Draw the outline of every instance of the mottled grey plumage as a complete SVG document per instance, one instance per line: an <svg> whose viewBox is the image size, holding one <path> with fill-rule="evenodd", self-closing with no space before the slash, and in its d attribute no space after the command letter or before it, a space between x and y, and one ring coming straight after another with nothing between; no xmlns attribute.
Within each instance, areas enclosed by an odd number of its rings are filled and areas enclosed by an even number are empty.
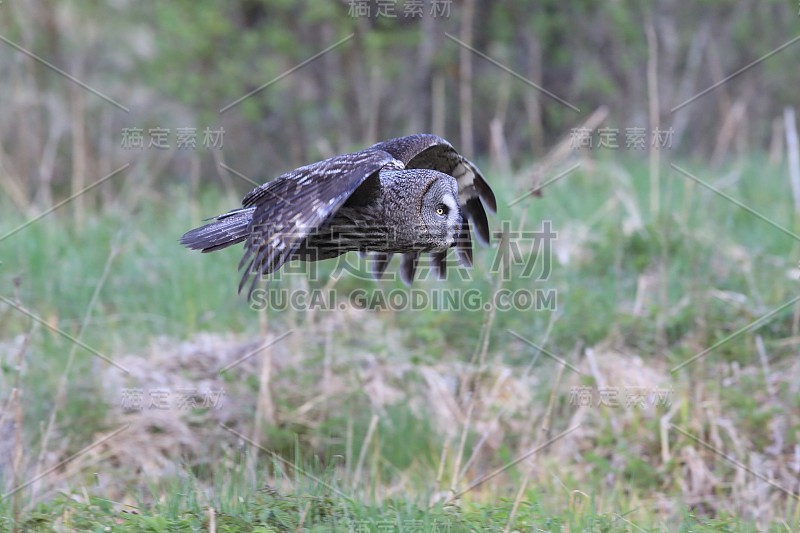
<svg viewBox="0 0 800 533"><path fill-rule="evenodd" d="M476 167L457 152L446 140L431 134L418 134L384 141L359 152L337 156L296 169L256 188L243 199L243 207L217 217L214 222L187 232L180 242L190 248L209 252L244 241L246 250L239 266L245 270L239 286L240 291L252 274L270 274L292 259L310 261L332 258L348 251L371 253L374 274L380 278L394 253L402 253L400 276L409 285L413 280L420 253L431 252L433 265L441 278L445 278L447 249L455 246L460 264L472 266L471 226L475 228L477 238L486 245L489 241L489 227L485 209L496 212L496 200L490 188ZM255 275L249 291L259 279Z"/></svg>

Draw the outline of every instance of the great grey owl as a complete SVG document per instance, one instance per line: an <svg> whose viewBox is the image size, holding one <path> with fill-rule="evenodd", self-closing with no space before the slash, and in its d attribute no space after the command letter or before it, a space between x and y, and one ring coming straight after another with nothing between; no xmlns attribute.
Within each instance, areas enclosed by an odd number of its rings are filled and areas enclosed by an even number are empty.
<svg viewBox="0 0 800 533"><path fill-rule="evenodd" d="M472 265L471 224L482 244L489 243L489 227L485 208L496 213L496 201L493 193L478 169L442 138L431 134L417 134L383 141L359 152L337 156L296 169L254 189L243 198L242 207L216 217L214 222L187 232L179 241L189 248L210 252L244 241L245 253L239 265L245 271L238 288L240 292L252 274L256 274L250 287L251 293L260 275L273 273L289 260L311 261L332 258L349 251L371 254L373 275L382 276L394 252L402 254L400 274L406 285L413 281L420 253L430 251L432 264L440 279L445 278L447 249L455 246L459 263L468 267Z"/></svg>

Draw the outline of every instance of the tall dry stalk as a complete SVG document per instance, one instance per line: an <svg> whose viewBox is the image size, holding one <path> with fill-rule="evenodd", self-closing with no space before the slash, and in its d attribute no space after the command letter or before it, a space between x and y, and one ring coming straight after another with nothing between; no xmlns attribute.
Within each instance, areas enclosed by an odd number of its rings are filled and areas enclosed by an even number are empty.
<svg viewBox="0 0 800 533"><path fill-rule="evenodd" d="M359 454L359 456L351 483L355 487L361 477L368 449L371 443L379 421L380 420L377 414L373 414Z"/></svg>
<svg viewBox="0 0 800 533"><path fill-rule="evenodd" d="M472 52L466 47L462 46L459 51L459 99L460 141L459 151L467 157L474 157L474 144L472 111L473 107L472 86ZM462 16L460 32L460 40L471 47L473 39L473 22L475 10L475 0L464 0L461 8Z"/></svg>
<svg viewBox="0 0 800 533"><path fill-rule="evenodd" d="M648 50L647 71L647 84L649 111L649 120L651 132L660 129L660 108L658 78L658 42L655 27L651 19L646 25L646 34ZM658 220L660 208L660 151L652 146L649 152L650 190L650 207L653 220Z"/></svg>
<svg viewBox="0 0 800 533"><path fill-rule="evenodd" d="M262 309L259 313L259 328L260 334L263 339L263 345L261 359L261 370L259 380L259 389L256 401L256 407L253 420L253 427L251 439L260 445L264 422L271 426L275 426L275 409L271 391L272 351L271 345L275 342L273 338L268 332L268 322L266 309ZM255 479L257 455L248 455L247 473L251 476L250 482L253 486L257 480Z"/></svg>
<svg viewBox="0 0 800 533"><path fill-rule="evenodd" d="M24 421L21 398L22 392L21 376L25 355L29 346L31 331L25 334L16 359L16 369L13 387L0 421L0 428L4 427L6 418L13 412L14 420L14 450L12 460L12 475L14 491L12 499L13 532L17 533L20 520L21 507L20 503L21 491L15 489L22 486L22 475L24 454L23 449L23 425Z"/></svg>
<svg viewBox="0 0 800 533"><path fill-rule="evenodd" d="M559 364L558 368L541 428L537 438L536 449L539 449L550 436L552 427L552 413L558 396L557 391L561 381L565 365ZM533 473L533 464L530 464L526 471L515 498L508 520L504 529L504 533L508 533L513 524L517 513ZM580 353L581 346L577 345L575 352Z"/></svg>
<svg viewBox="0 0 800 533"><path fill-rule="evenodd" d="M789 164L789 172L790 184L793 197L794 207L796 214L800 213L800 142L798 142L798 135L794 108L787 106L784 110L784 116L785 130L787 149L787 156Z"/></svg>
<svg viewBox="0 0 800 533"><path fill-rule="evenodd" d="M786 139L787 157L789 168L789 174L790 184L793 196L794 214L794 220L796 225L800 219L800 141L798 141L798 135L796 122L795 111L793 107L787 107L784 111L784 118ZM793 313L792 332L796 337L800 331L800 306L796 306Z"/></svg>
<svg viewBox="0 0 800 533"><path fill-rule="evenodd" d="M668 296L667 289L669 280L667 279L666 234L666 226L662 226L660 213L661 199L660 158L660 146L657 138L651 144L649 152L650 192L650 205L651 217L654 227L658 228L657 238L661 240L661 253L657 265L659 308L656 318L656 342L658 346L663 348L666 344L666 311L668 307ZM660 99L658 81L658 40L654 23L652 19L647 22L645 29L648 47L647 78L649 117L651 132L660 131Z"/></svg>
<svg viewBox="0 0 800 533"><path fill-rule="evenodd" d="M439 72L435 72L432 78L431 87L431 132L446 138L445 124L446 108L446 95L445 76Z"/></svg>
<svg viewBox="0 0 800 533"><path fill-rule="evenodd" d="M86 186L87 160L87 143L85 125L85 93L82 88L72 85L70 90L71 110L72 165L71 194L76 195L73 201L73 207L74 217L78 230L82 229L84 223L86 206L86 194L78 194Z"/></svg>
<svg viewBox="0 0 800 533"><path fill-rule="evenodd" d="M59 380L53 405L42 439L39 455L37 461L35 479L40 480L43 470L46 453L56 420L58 412L62 410L66 402L66 393L70 372L73 365L78 345L73 342L68 356L66 366ZM100 293L106 282L113 261L120 251L116 243L120 240L121 234L118 234L111 248L102 272L86 310L79 330L76 339L81 340L89 322ZM34 495L39 486L39 480L32 486Z"/></svg>

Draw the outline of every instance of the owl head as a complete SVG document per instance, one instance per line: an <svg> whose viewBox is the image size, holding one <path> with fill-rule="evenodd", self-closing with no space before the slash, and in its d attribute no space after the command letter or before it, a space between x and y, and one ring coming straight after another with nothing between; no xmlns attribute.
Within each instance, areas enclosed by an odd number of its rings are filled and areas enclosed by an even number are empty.
<svg viewBox="0 0 800 533"><path fill-rule="evenodd" d="M385 219L393 230L394 245L399 249L433 250L444 249L453 246L460 230L462 217L458 202L458 189L456 180L452 176L433 170L425 169L381 172L381 184L384 192L385 204Z"/></svg>
<svg viewBox="0 0 800 533"><path fill-rule="evenodd" d="M453 245L460 230L462 217L458 203L458 190L456 181L452 176L436 171L429 171L431 175L427 189L423 192L419 208L419 217L421 221L421 235L428 240L428 244L434 248L443 249Z"/></svg>

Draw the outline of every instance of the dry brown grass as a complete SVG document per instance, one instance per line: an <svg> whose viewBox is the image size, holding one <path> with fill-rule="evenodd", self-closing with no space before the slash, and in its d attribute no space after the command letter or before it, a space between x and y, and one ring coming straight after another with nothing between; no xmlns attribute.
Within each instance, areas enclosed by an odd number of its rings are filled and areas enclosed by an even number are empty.
<svg viewBox="0 0 800 533"><path fill-rule="evenodd" d="M593 493L597 512L609 512L622 492L666 518L679 511L684 502L707 514L735 513L763 523L795 503L775 485L797 492L800 449L787 444L796 441L798 418L780 398L798 394L799 361L743 367L733 364L722 367L721 387L737 387L743 379L765 379L767 386L759 402L775 411L763 428L770 436L771 446L758 450L734 412L722 412L719 391L685 378L673 379L665 362L647 361L635 353L612 346L585 347L576 364L582 375L565 369L551 415L553 429L580 425L578 430L535 455L533 460L504 472L472 491L469 497L487 501L517 488L522 471L530 467L530 483L555 490L551 497L574 503ZM346 474L359 470L362 478L372 467L373 444L391 406L405 405L417 419L428 421L442 444L439 478L429 471L427 488L418 485L424 466L414 464L375 490L379 498L434 488L433 500L448 499L448 475L459 465L461 489L500 466L498 454L521 455L536 445L546 410L540 392L553 385L541 371L524 372L496 361L484 367L446 357L440 362L423 363L398 357L388 364L386 353L401 354L402 340L372 313L350 309L332 325L320 320L302 345L334 335L326 357L332 358L332 371L307 364L314 354L301 352L289 339L272 347L271 392L277 425L311 429L348 410L348 405L360 395L373 420L371 435L348 435L364 444L368 457L348 457L349 463L336 466ZM51 475L45 486L59 486L74 473L96 469L98 487L105 496L131 502L128 496L143 483L187 473L187 468L217 456L236 440L219 423L250 435L260 387L246 376L260 376L261 357L256 354L221 376L218 370L259 348L263 340L203 333L184 343L161 338L141 352L116 359L132 372L129 376L111 367L103 375L111 429L129 424L124 433ZM225 390L218 409L199 411L174 408L127 412L119 406L120 391L128 386L146 390L169 389ZM672 405L636 407L597 407L597 389L612 387L671 388ZM651 466L658 486L636 490L635 458ZM474 397L470 425L474 445L459 459L458 444ZM574 405L574 389L589 384L594 388L595 406ZM324 451L325 438L309 430L307 445ZM597 487L598 457L611 465ZM672 429L670 423L714 447L716 452ZM730 463L730 458L760 474L762 479ZM273 443L262 435L261 445L270 450Z"/></svg>

